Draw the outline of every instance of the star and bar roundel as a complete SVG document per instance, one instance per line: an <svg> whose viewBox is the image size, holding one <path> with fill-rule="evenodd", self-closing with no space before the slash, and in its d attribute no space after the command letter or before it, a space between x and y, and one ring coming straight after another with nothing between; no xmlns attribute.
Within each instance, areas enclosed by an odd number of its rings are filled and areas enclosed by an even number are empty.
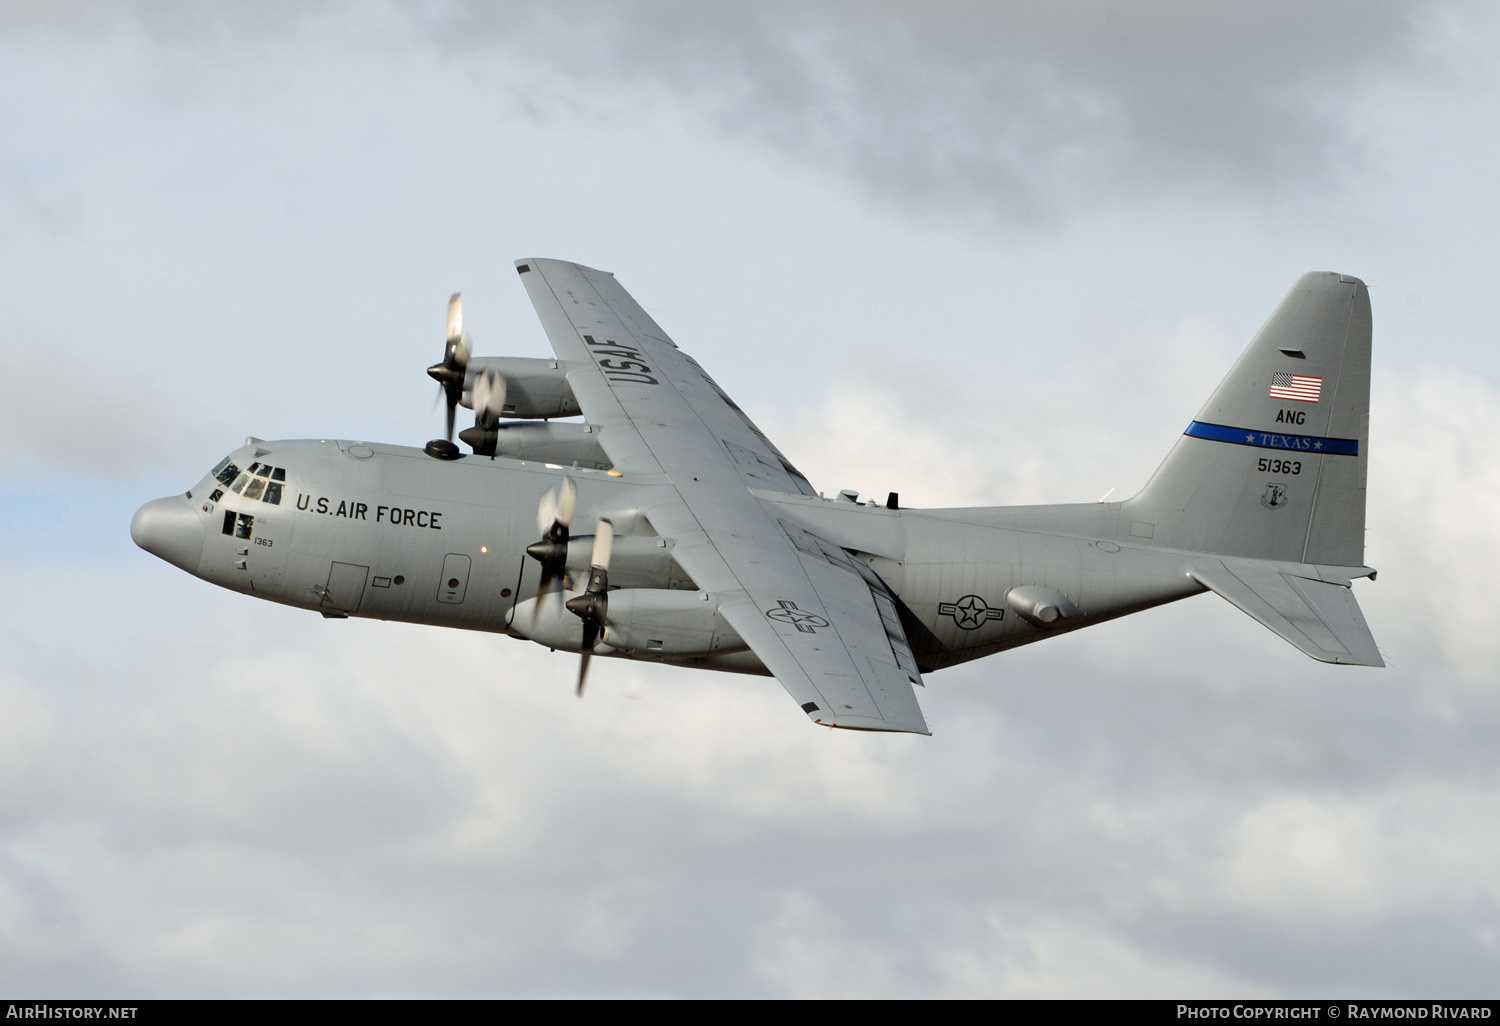
<svg viewBox="0 0 1500 1026"><path fill-rule="evenodd" d="M957 625L964 630L976 630L988 622L1002 620L1005 610L989 607L983 598L973 594L961 597L957 602L939 604L938 609L940 615L952 617Z"/></svg>

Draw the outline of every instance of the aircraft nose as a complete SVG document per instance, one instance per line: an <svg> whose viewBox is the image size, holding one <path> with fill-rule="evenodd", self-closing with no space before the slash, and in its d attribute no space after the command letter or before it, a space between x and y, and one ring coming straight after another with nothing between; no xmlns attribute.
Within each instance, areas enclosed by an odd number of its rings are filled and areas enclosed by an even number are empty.
<svg viewBox="0 0 1500 1026"><path fill-rule="evenodd" d="M206 536L206 531L193 506L185 496L178 495L148 502L135 513L131 523L131 535L134 542L141 548L190 573L196 573L200 564Z"/></svg>

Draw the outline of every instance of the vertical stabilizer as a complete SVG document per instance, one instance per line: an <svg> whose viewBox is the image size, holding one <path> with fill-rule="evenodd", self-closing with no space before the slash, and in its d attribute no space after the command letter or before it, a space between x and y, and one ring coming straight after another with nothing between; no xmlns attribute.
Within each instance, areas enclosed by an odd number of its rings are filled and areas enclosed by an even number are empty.
<svg viewBox="0 0 1500 1026"><path fill-rule="evenodd" d="M1134 538L1159 545L1230 556L1355 567L1363 563L1372 320L1367 288L1358 278L1330 272L1304 274L1274 312L1140 494L1125 504Z"/></svg>

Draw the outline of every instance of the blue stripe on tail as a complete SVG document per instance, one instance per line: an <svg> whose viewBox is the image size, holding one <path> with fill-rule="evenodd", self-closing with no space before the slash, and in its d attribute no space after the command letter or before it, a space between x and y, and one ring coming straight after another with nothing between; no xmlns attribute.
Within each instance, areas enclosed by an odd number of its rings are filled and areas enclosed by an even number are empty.
<svg viewBox="0 0 1500 1026"><path fill-rule="evenodd" d="M1194 420L1184 433L1192 437L1234 444L1301 452L1357 456L1359 449L1359 440L1269 433L1255 430L1202 423Z"/></svg>

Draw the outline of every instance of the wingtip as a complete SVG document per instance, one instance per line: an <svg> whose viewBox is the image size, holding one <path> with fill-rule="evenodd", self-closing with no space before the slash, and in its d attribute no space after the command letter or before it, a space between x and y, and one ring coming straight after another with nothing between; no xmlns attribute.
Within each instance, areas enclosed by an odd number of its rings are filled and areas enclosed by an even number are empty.
<svg viewBox="0 0 1500 1026"><path fill-rule="evenodd" d="M931 737L931 731L924 722L916 725L903 725L869 717L842 717L835 720L822 718L817 714L809 714L809 718L817 725L837 729L871 732L898 733L908 733Z"/></svg>
<svg viewBox="0 0 1500 1026"><path fill-rule="evenodd" d="M545 265L552 264L576 269L577 271L613 277L615 272L606 271L576 262L550 258L521 258L512 262L519 274L526 274L534 270L545 270Z"/></svg>

